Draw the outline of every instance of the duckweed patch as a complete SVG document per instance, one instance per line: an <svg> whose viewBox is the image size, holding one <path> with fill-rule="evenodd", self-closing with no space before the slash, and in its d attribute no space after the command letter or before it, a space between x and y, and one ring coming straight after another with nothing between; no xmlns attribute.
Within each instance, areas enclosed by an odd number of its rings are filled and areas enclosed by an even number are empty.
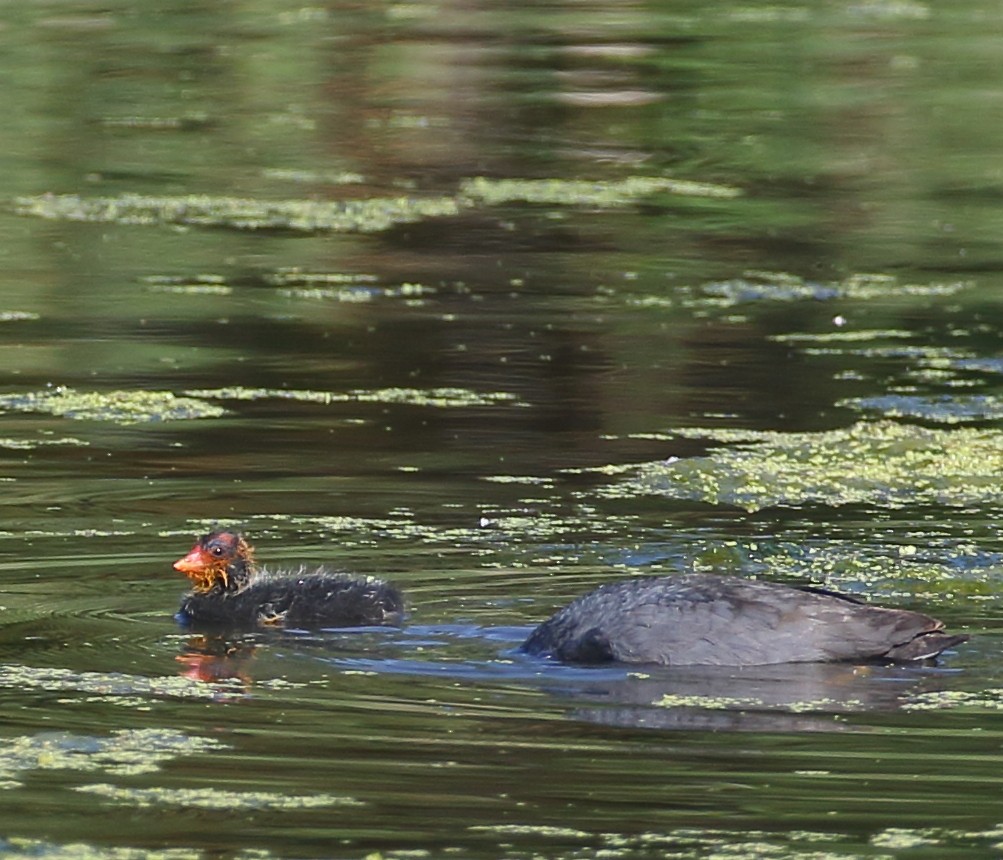
<svg viewBox="0 0 1003 860"><path fill-rule="evenodd" d="M166 285L151 287L151 291L156 292L184 295L206 295L227 296L233 294L233 287L224 284L216 285L192 283L186 284Z"/></svg>
<svg viewBox="0 0 1003 860"><path fill-rule="evenodd" d="M533 486L553 487L555 482L553 478L540 476L522 475L518 476L514 475L492 475L482 477L481 480L492 483L505 484L519 484Z"/></svg>
<svg viewBox="0 0 1003 860"><path fill-rule="evenodd" d="M0 666L0 688L23 690L41 690L64 693L82 693L110 700L122 699L131 700L135 697L141 697L148 702L149 698L194 699L216 699L221 682L208 685L180 676L147 677L122 673L78 672L63 668L43 668L8 664ZM239 681L231 682L235 692L240 690Z"/></svg>
<svg viewBox="0 0 1003 860"><path fill-rule="evenodd" d="M87 447L90 443L74 437L23 439L0 437L0 448L11 450L33 450L44 447L58 446L75 447Z"/></svg>
<svg viewBox="0 0 1003 860"><path fill-rule="evenodd" d="M901 706L907 710L921 711L955 709L978 711L1003 711L1003 689L994 688L975 692L956 690L932 691L917 694Z"/></svg>
<svg viewBox="0 0 1003 860"><path fill-rule="evenodd" d="M456 195L383 197L332 201L305 199L268 200L206 195L156 196L129 193L114 197L85 197L74 194L45 194L15 198L14 207L18 214L52 220L145 225L176 225L250 230L281 230L309 232L377 233L398 225L451 216L476 207L521 202L581 207L621 207L656 193L705 198L734 198L743 192L734 187L663 177L630 176L622 179L593 181L554 179L533 180L473 178L462 182Z"/></svg>
<svg viewBox="0 0 1003 860"><path fill-rule="evenodd" d="M570 848L546 855L557 858L582 857L583 848L588 856L611 858L633 855L633 851L642 851L646 857L652 851L660 851L660 856L689 860L701 858L782 858L792 860L849 860L866 857L870 860L892 860L892 854L875 854L872 848L864 854L848 853L846 844L852 837L845 834L798 830L779 832L682 827L663 832L649 831L626 833L604 831L590 832L562 826L511 823L495 825L472 825L468 831L494 834L514 840L520 837L542 837L559 841L585 843L582 848Z"/></svg>
<svg viewBox="0 0 1003 860"><path fill-rule="evenodd" d="M765 710L769 707L763 701L750 698L705 696L701 695L666 694L660 699L654 702L653 706L672 709L683 708L702 710L735 711ZM783 711L792 713L828 712L835 708L842 711L864 709L864 704L858 700L842 700L821 697L814 699L794 700L783 703Z"/></svg>
<svg viewBox="0 0 1003 860"><path fill-rule="evenodd" d="M166 275L158 275L148 276L141 279L151 292L157 292L188 295L229 295L233 293L233 288L223 276L212 274L203 274L190 277L182 277Z"/></svg>
<svg viewBox="0 0 1003 860"><path fill-rule="evenodd" d="M459 194L474 201L488 205L499 205L515 202L607 208L629 205L644 197L659 193L666 193L690 197L715 198L736 198L743 192L737 187L662 177L631 176L622 179L599 181L554 179L493 179L482 177L471 178L461 183Z"/></svg>
<svg viewBox="0 0 1003 860"><path fill-rule="evenodd" d="M360 303L382 298L398 298L413 302L417 302L423 298L436 292L434 288L419 284L408 283L395 287L379 288L361 284L339 287L283 287L278 290L279 294L291 298L313 300L330 300L347 303Z"/></svg>
<svg viewBox="0 0 1003 860"><path fill-rule="evenodd" d="M210 738L195 737L165 729L116 730L108 737L81 736L63 732L11 738L0 742L0 788L16 788L21 784L18 775L26 771L53 770L99 771L120 776L129 776L154 772L164 763L182 756L197 755L226 746Z"/></svg>
<svg viewBox="0 0 1003 860"><path fill-rule="evenodd" d="M919 504L999 508L999 475L1003 469L1003 430L969 428L931 429L887 421L859 422L847 428L815 433L786 433L767 431L722 431L690 429L677 435L730 442L732 446L716 450L705 456L640 464L629 478L596 490L605 498L627 498L648 495L738 507L751 512L771 507L794 507L812 504L835 506L862 504L893 508Z"/></svg>
<svg viewBox="0 0 1003 860"><path fill-rule="evenodd" d="M304 184L354 185L363 183L367 180L364 175L351 171L323 171L299 169L267 168L262 171L262 176L267 179L286 182Z"/></svg>
<svg viewBox="0 0 1003 860"><path fill-rule="evenodd" d="M597 519L595 511L583 505L574 513L567 512L559 501L542 500L532 504L531 511L511 512L492 510L475 517L467 526L443 527L417 521L405 510L395 512L396 518L375 518L344 516L265 515L237 521L217 518L189 521L190 531L161 531L161 537L190 536L191 531L202 532L221 526L244 528L259 538L268 531L271 523L295 526L298 533L317 535L326 538L336 534L339 545L346 549L380 546L389 541L407 541L426 546L454 549L462 546L481 555L490 555L498 551L511 553L514 539L527 543L526 552L535 552L532 543L579 539L583 536L607 535L612 537L622 533L629 521L613 516ZM580 555L585 551L578 548L574 554ZM550 485L539 487L541 492Z"/></svg>
<svg viewBox="0 0 1003 860"><path fill-rule="evenodd" d="M963 281L924 283L900 282L895 276L883 274L857 273L839 281L825 283L808 281L796 275L784 273L749 271L742 277L703 285L696 290L701 299L698 303L708 303L722 307L729 307L752 302L781 302L884 299L950 296L971 286L971 282Z"/></svg>
<svg viewBox="0 0 1003 860"><path fill-rule="evenodd" d="M313 272L305 271L297 267L279 269L264 278L269 283L276 286L339 286L365 284L374 286L378 281L378 277L372 274L358 273L324 272Z"/></svg>
<svg viewBox="0 0 1003 860"><path fill-rule="evenodd" d="M0 854L8 860L43 860L47 858L58 858L58 860L200 860L205 856L201 850L185 848L164 848L155 850L116 846L95 846L85 843L73 843L57 844L40 840L16 837L0 838ZM249 856L242 852L234 856L241 857Z"/></svg>
<svg viewBox="0 0 1003 860"><path fill-rule="evenodd" d="M887 418L908 418L946 424L955 424L997 420L1003 417L1003 399L989 395L945 395L929 396L890 394L876 397L846 399L838 402L836 406L843 406L862 411L878 413Z"/></svg>
<svg viewBox="0 0 1003 860"><path fill-rule="evenodd" d="M982 373L999 374L1003 373L1003 358L980 357L982 358L964 358L956 359L953 363L955 368L962 370Z"/></svg>
<svg viewBox="0 0 1003 860"><path fill-rule="evenodd" d="M887 848L899 851L938 844L940 840L934 837L935 829L918 830L910 828L899 828L895 827L886 829L872 836L870 840L870 844L883 848Z"/></svg>
<svg viewBox="0 0 1003 860"><path fill-rule="evenodd" d="M101 392L82 392L67 387L59 386L41 391L0 396L0 410L46 413L75 420L105 421L121 424L149 423L219 417L227 413L224 408L190 397L179 397L164 391L135 391L117 390Z"/></svg>
<svg viewBox="0 0 1003 860"><path fill-rule="evenodd" d="M696 545L689 553L690 565L696 571L762 576L773 581L787 581L793 584L811 583L858 595L866 594L870 598L911 602L919 599L928 610L933 603L990 598L998 588L992 566L970 567L961 572L955 563L966 555L965 549L954 546L926 552L911 544L894 546L883 542L879 548L861 544L857 539L833 540L829 539L819 545L805 542L714 541Z"/></svg>
<svg viewBox="0 0 1003 860"><path fill-rule="evenodd" d="M253 401L275 399L325 404L348 402L396 404L442 408L482 407L503 404L522 406L527 405L514 394L506 392L477 392L461 388L444 388L422 389L392 388L343 392L236 387L185 391L188 396L198 398Z"/></svg>
<svg viewBox="0 0 1003 860"><path fill-rule="evenodd" d="M73 787L76 791L91 794L112 802L140 807L163 805L191 808L225 810L279 810L286 811L337 806L364 806L364 802L348 797L324 794L295 796L261 791L238 792L214 789L125 788L104 783Z"/></svg>
<svg viewBox="0 0 1003 860"><path fill-rule="evenodd" d="M652 704L657 707L668 708L695 708L703 710L741 710L761 708L765 705L761 701L749 698L721 697L677 694L667 693Z"/></svg>
<svg viewBox="0 0 1003 860"><path fill-rule="evenodd" d="M498 824L500 825L475 825L467 828L472 831L490 832L502 835L532 835L563 839L580 839L593 837L591 833L573 828L549 825Z"/></svg>
<svg viewBox="0 0 1003 860"><path fill-rule="evenodd" d="M116 197L87 198L72 194L64 195L45 194L37 196L17 198L15 208L19 214L55 220L147 225L181 225L249 230L286 230L300 232L348 232L371 233L384 231L396 225L417 222L428 218L457 215L461 209L460 203L453 197L405 197L339 201L293 200L268 200L200 195L174 196L153 196L126 194Z"/></svg>
<svg viewBox="0 0 1003 860"><path fill-rule="evenodd" d="M853 343L901 339L913 339L914 333L905 330L889 329L882 330L863 329L846 331L840 330L818 333L797 333L777 335L769 338L775 342L796 344L803 343Z"/></svg>
<svg viewBox="0 0 1003 860"><path fill-rule="evenodd" d="M176 116L145 116L135 115L115 117L106 117L99 120L100 124L107 128L132 129L139 129L155 131L190 131L200 129L210 125L213 120L206 114L200 112Z"/></svg>

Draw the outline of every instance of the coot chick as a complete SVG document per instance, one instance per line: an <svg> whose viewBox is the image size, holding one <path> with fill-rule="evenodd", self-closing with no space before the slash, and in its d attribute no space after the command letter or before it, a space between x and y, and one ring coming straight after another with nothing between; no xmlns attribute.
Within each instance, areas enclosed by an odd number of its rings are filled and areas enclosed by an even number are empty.
<svg viewBox="0 0 1003 860"><path fill-rule="evenodd" d="M324 569L270 572L256 565L252 548L240 533L221 529L201 537L186 556L173 563L175 569L186 574L193 584L192 590L183 597L177 617L184 624L216 627L263 628L305 628L371 626L393 626L400 623L405 613L402 594L393 586L376 578L360 578Z"/></svg>
<svg viewBox="0 0 1003 860"><path fill-rule="evenodd" d="M540 625L520 647L529 654L549 656L564 662L587 664L614 662L672 665L709 665L742 666L803 662L912 662L936 657L940 652L970 638L943 632L943 622L913 611L872 606L823 589L791 586L709 574L645 577L607 584L578 598Z"/></svg>

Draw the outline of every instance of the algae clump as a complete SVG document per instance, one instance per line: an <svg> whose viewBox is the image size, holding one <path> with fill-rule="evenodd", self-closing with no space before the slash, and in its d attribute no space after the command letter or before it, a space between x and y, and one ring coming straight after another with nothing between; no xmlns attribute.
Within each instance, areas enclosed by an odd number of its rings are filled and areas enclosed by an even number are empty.
<svg viewBox="0 0 1003 860"><path fill-rule="evenodd" d="M14 209L20 214L55 220L149 225L170 224L210 227L225 227L244 230L287 230L301 232L380 232L399 224L418 222L426 218L458 214L460 206L452 197L405 197L339 201L297 200L263 200L209 195L155 196L124 194L117 197L84 197L73 194L64 195L45 194L37 196L17 198Z"/></svg>
<svg viewBox="0 0 1003 860"><path fill-rule="evenodd" d="M227 413L223 408L191 397L179 397L165 391L119 390L99 392L81 392L68 387L58 386L41 391L0 396L0 410L47 413L60 417L78 420L107 421L120 424L130 424L218 417Z"/></svg>
<svg viewBox="0 0 1003 860"><path fill-rule="evenodd" d="M14 209L17 214L52 220L146 225L176 225L253 230L282 230L316 233L320 232L373 233L432 218L454 216L473 208L517 201L572 206L619 207L659 192L690 197L729 198L741 195L739 188L664 177L629 176L621 179L595 181L558 179L535 180L471 178L461 183L457 194L385 197L339 200L289 199L275 200L207 195L158 196L127 193L112 197L86 197L76 194L44 194L15 198Z"/></svg>
<svg viewBox="0 0 1003 860"><path fill-rule="evenodd" d="M676 435L731 443L704 456L640 464L628 478L598 490L606 498L629 498L648 494L737 507L751 512L771 507L796 507L813 504L836 506L859 504L896 508L917 504L998 507L999 474L1003 471L1003 432L992 429L958 428L947 431L885 421L858 422L849 427L817 433L787 433L767 431L720 431L696 429L677 431Z"/></svg>

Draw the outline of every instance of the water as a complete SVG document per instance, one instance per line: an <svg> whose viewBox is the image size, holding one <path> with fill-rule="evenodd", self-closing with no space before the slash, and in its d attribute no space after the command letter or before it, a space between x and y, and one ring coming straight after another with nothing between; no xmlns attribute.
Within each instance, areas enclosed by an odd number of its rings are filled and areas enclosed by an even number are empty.
<svg viewBox="0 0 1003 860"><path fill-rule="evenodd" d="M0 18L4 91L0 241L0 607L0 855L44 857L980 857L998 854L1001 722L998 499L1001 399L997 39L989 4L862 3L821 9L791 4L549 5L66 4L11 5ZM826 583L865 598L925 610L976 636L933 667L792 666L745 670L585 669L548 665L516 653L531 627L581 591L630 573L690 570ZM178 628L172 617L184 584L170 566L212 522L239 524L273 564L323 563L394 580L409 596L405 629L211 638Z"/></svg>

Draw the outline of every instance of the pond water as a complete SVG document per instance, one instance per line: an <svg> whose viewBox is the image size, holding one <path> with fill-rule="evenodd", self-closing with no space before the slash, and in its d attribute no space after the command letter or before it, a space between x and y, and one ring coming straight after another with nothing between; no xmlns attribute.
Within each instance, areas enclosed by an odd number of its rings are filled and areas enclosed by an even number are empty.
<svg viewBox="0 0 1003 860"><path fill-rule="evenodd" d="M998 6L979 2L500 4L99 3L50 0L8 5L0 17L5 122L0 130L0 483L0 855L42 857L417 858L985 857L1003 847L1003 691L999 480L1003 470L1003 213ZM575 595L616 577L698 570L828 585L869 600L925 610L975 635L931 667L794 666L739 670L560 667L516 653L531 627ZM185 580L170 565L214 522L241 526L272 565L324 564L391 579L406 592L410 618L402 629L207 637L178 627L173 617Z"/></svg>

